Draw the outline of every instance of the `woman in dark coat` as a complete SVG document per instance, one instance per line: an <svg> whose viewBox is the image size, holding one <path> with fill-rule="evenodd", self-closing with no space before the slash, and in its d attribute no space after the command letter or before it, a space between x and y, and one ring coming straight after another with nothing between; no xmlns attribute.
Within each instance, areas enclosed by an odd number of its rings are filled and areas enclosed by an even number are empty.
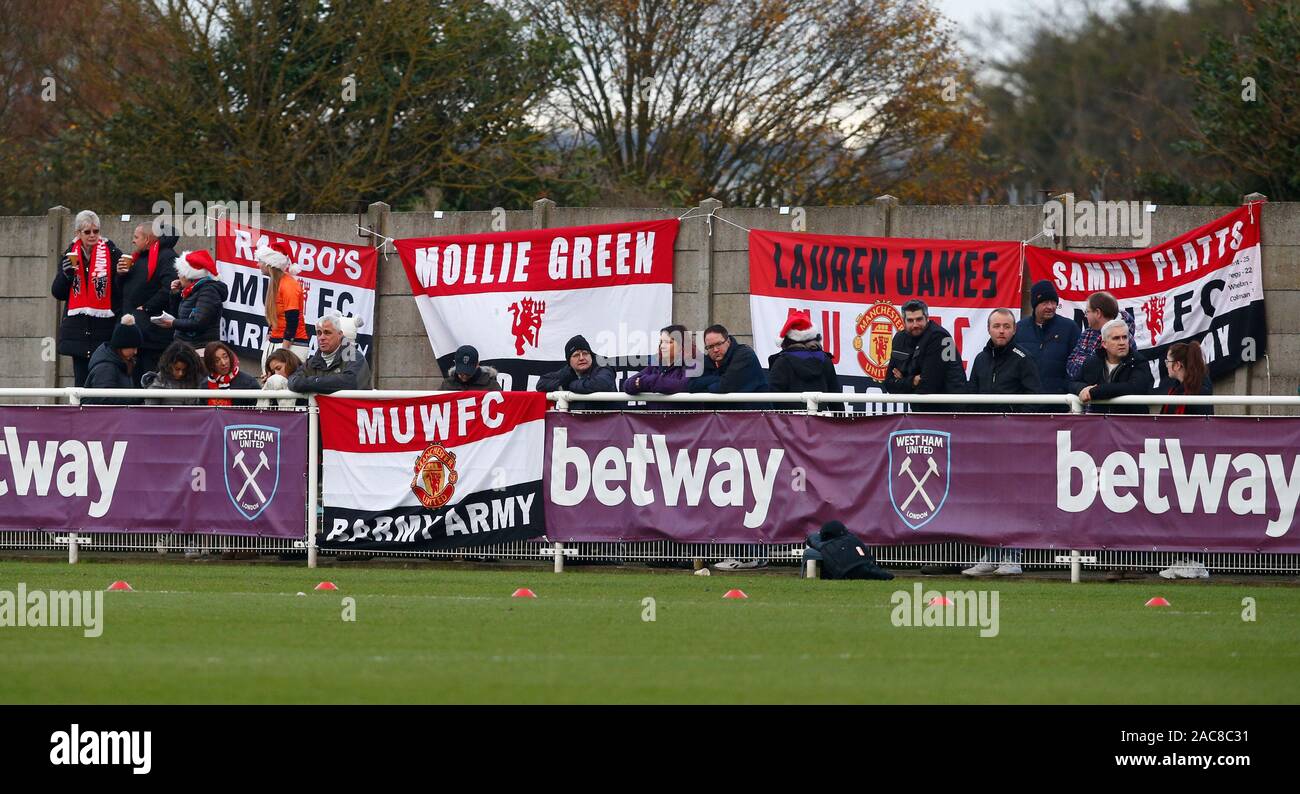
<svg viewBox="0 0 1300 794"><path fill-rule="evenodd" d="M813 329L809 315L804 312L793 312L781 331L781 351L769 357L768 379L770 391L785 393L817 392L822 393L839 393L841 388L831 357L823 350L821 344L822 336ZM822 403L820 409L824 411L844 411L844 403Z"/></svg>
<svg viewBox="0 0 1300 794"><path fill-rule="evenodd" d="M260 390L261 385L256 378L240 371L238 358L234 351L226 344L218 341L209 343L204 349L203 362L207 372L206 383L208 389L217 390L239 389ZM208 405L223 406L255 406L256 400L232 400L220 398L208 399Z"/></svg>
<svg viewBox="0 0 1300 794"><path fill-rule="evenodd" d="M181 253L174 262L178 277L171 285L170 312L150 319L158 326L175 330L175 340L187 342L197 349L220 339L220 323L222 308L228 293L228 286L220 280L214 260L205 250Z"/></svg>
<svg viewBox="0 0 1300 794"><path fill-rule="evenodd" d="M1166 368L1172 383L1165 393L1169 396L1195 395L1210 396L1212 392L1212 384L1208 375L1204 355L1198 342L1192 341L1187 343L1176 343L1170 346L1166 354ZM1213 415L1213 405L1165 404L1161 409L1160 414L1168 414Z"/></svg>
<svg viewBox="0 0 1300 794"><path fill-rule="evenodd" d="M184 342L173 342L160 356L158 370L143 375L142 382L144 388L159 389L202 389L207 387L206 368L194 349ZM145 404L156 405L201 405L204 401L199 399L181 400L148 399Z"/></svg>
<svg viewBox="0 0 1300 794"><path fill-rule="evenodd" d="M57 353L72 357L75 387L85 386L91 355L102 345L110 340L116 326L121 303L116 287L120 277L116 272L123 254L112 241L100 236L100 220L96 213L84 209L75 218L76 237L69 246L51 287L51 296L66 303L65 313L60 326Z"/></svg>

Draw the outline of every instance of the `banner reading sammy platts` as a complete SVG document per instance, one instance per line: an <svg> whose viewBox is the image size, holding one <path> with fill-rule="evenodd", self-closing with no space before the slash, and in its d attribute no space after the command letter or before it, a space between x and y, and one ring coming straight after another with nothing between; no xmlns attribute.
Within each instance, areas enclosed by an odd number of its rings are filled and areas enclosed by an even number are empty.
<svg viewBox="0 0 1300 794"><path fill-rule="evenodd" d="M459 345L474 345L482 362L499 370L505 389L530 390L540 375L565 363L564 343L575 335L585 336L596 354L620 364L633 357L647 357L657 350L658 329L671 322L674 242L680 224L677 219L470 235L400 239L395 242L435 355L445 370Z"/></svg>
<svg viewBox="0 0 1300 794"><path fill-rule="evenodd" d="M216 262L221 279L230 289L224 305L221 323L221 338L243 355L260 356L268 333L264 310L269 278L260 273L254 254L259 246L286 240L293 252L292 263L300 269L296 277L303 283L305 307L302 318L306 326L312 352L316 350L315 323L322 316L333 312L361 319L356 342L363 354L370 358L373 328L377 270L377 253L374 248L320 240L250 227L224 221L218 225L216 243Z"/></svg>
<svg viewBox="0 0 1300 794"><path fill-rule="evenodd" d="M1141 251L1088 254L1026 246L1026 255L1031 281L1052 280L1060 297L1060 313L1082 324L1088 295L1105 290L1116 298L1122 311L1133 313L1137 346L1158 377L1163 367L1163 349L1174 342L1198 340L1207 359L1211 376L1217 378L1266 353L1267 329L1264 310L1260 229L1263 203L1252 204L1242 207L1174 239Z"/></svg>
<svg viewBox="0 0 1300 794"><path fill-rule="evenodd" d="M354 550L425 550L500 543L536 537L545 532L541 491L545 394L520 392L473 392L411 399L365 400L319 397L322 445L324 520L317 543L323 548Z"/></svg>
<svg viewBox="0 0 1300 794"><path fill-rule="evenodd" d="M779 350L778 334L792 311L809 310L814 327L823 335L823 348L831 355L842 384L858 391L880 384L887 376L894 334L903 328L901 306L913 297L926 302L931 318L952 333L965 370L988 341L987 318L991 309L1008 308L1018 317L1021 298L1020 242L971 241L843 236L752 230L749 234L749 254L753 345L762 362Z"/></svg>

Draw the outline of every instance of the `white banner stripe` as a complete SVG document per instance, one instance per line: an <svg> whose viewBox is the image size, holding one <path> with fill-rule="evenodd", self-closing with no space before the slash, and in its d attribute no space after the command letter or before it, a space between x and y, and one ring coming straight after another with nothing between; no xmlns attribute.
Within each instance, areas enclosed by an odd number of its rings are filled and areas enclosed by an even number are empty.
<svg viewBox="0 0 1300 794"><path fill-rule="evenodd" d="M415 475L414 464L421 451L386 453L353 453L327 449L322 451L324 503L330 507L378 512L399 507L420 507L420 502L409 486ZM456 456L457 483L454 496L448 504L456 504L466 494L541 480L542 475L544 434L543 422L529 422L508 434L449 448Z"/></svg>

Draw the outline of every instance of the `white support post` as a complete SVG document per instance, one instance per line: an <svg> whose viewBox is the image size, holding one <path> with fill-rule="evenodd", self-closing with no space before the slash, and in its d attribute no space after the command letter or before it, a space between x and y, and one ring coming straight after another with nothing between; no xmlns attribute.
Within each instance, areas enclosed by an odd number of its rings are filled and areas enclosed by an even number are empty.
<svg viewBox="0 0 1300 794"><path fill-rule="evenodd" d="M816 393L805 393L807 413L810 415L817 415L820 409L818 397Z"/></svg>
<svg viewBox="0 0 1300 794"><path fill-rule="evenodd" d="M78 536L76 532L70 532L68 536L68 564L77 564L79 561L79 549ZM75 388L70 388L67 393L70 405L76 406L80 406L80 398L79 394Z"/></svg>
<svg viewBox="0 0 1300 794"><path fill-rule="evenodd" d="M316 569L318 561L318 553L316 541L317 529L318 473L317 464L319 453L318 431L319 417L315 396L311 394L308 398L308 457L307 461L308 471L307 526L306 534L307 548L307 563L309 569Z"/></svg>
<svg viewBox="0 0 1300 794"><path fill-rule="evenodd" d="M564 551L562 542L555 542L553 546L554 573L559 574L563 573L564 567Z"/></svg>
<svg viewBox="0 0 1300 794"><path fill-rule="evenodd" d="M1070 555L1059 555L1054 558L1055 562L1066 562L1070 563L1071 577L1071 582L1076 584L1081 582L1081 564L1085 562L1090 563L1095 563L1098 558L1094 555L1083 555L1076 549L1070 551Z"/></svg>

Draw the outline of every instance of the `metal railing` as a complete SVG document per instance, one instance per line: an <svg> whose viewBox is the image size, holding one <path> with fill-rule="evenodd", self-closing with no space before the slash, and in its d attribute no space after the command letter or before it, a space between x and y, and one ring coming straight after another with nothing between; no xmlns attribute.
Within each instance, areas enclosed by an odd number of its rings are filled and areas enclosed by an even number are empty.
<svg viewBox="0 0 1300 794"><path fill-rule="evenodd" d="M314 495L306 506L304 540L223 535L186 535L174 533L95 533L89 536L53 531L0 531L0 549L56 550L66 545L70 564L77 562L79 550L169 553L174 550L197 556L245 552L305 557L309 567L317 567L319 551L316 545L319 498L319 413L314 396L285 390L247 390L95 389L66 387L62 388L0 388L0 399L66 399L70 405L85 405L86 399L133 398L167 401L266 400L269 408L307 412L309 418L308 493ZM631 395L619 392L584 394L560 391L548 393L557 411L570 411L572 402L657 406L653 410L674 411L674 404L689 403L696 414L701 404L717 405L720 411L735 403L770 403L776 411L801 410L809 414L827 414L825 403L888 407L960 405L968 415L972 406L990 405L992 414L1009 405L1062 406L1062 413L1083 414L1086 405L1075 395L873 394L844 393L646 394ZM662 541L554 543L541 539L447 550L367 551L364 555L475 560L551 560L557 573L567 560L612 563L689 563L696 567L727 557L750 557L756 544L709 544ZM1193 557L1213 571L1288 574L1300 573L1300 554L1184 553L1096 550L1024 549L1020 564L1028 569L1069 569L1077 582L1081 568L1164 569L1180 558ZM949 542L936 544L875 547L879 562L896 567L972 565L981 559L988 547ZM1300 397L1246 395L1174 396L1124 396L1096 404L1151 405L1167 404L1300 407ZM337 392L333 396L362 399L388 399L430 396L446 392L411 390L359 390ZM797 565L803 544L775 544L761 547L763 556L771 565ZM204 405L159 406L115 406L167 410L208 407ZM307 406L280 407L276 400L307 400ZM325 552L356 556L356 552Z"/></svg>

